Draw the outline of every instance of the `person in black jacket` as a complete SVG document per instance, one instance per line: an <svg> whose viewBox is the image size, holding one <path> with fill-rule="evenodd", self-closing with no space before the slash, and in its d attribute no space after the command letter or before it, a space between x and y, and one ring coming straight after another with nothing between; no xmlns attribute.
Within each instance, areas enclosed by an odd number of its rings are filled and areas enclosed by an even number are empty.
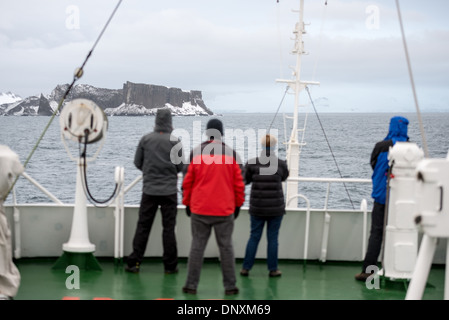
<svg viewBox="0 0 449 320"><path fill-rule="evenodd" d="M268 134L262 138L262 145L263 149L260 156L249 160L245 166L244 172L245 180L245 184L252 184L250 196L249 209L251 224L251 228L250 237L247 244L242 269L239 273L243 276L248 276L250 271L254 264L257 249L265 224L267 225L267 265L270 277L276 277L281 275L281 271L278 268L278 236L283 216L285 213L285 204L282 183L287 179L289 172L286 161L278 159L274 153L273 149L277 142L274 136Z"/></svg>
<svg viewBox="0 0 449 320"><path fill-rule="evenodd" d="M176 273L178 261L175 231L177 208L177 191L178 173L182 171L184 165L181 141L170 134L173 130L171 110L167 109L157 109L154 131L143 136L139 142L135 153L134 164L143 174L143 187L137 226L133 242L133 251L127 260L126 272L138 273L145 252L150 231L159 205L162 214L163 236L163 262L166 274Z"/></svg>

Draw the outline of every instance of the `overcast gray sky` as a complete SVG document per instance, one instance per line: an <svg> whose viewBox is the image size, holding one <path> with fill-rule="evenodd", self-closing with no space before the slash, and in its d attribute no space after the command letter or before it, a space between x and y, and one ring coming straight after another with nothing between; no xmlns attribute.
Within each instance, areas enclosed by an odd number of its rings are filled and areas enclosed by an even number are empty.
<svg viewBox="0 0 449 320"><path fill-rule="evenodd" d="M285 90L285 84L276 83L275 79L292 77L290 66L294 65L292 31L299 15L291 10L299 8L299 0L230 0L223 1L199 0L166 0L162 1L124 0L112 20L84 69L85 75L76 83L84 83L103 88L118 89L127 81L202 91L205 104L214 111L276 112ZM302 80L320 81L320 86L311 87L311 93L320 112L338 112L343 111L368 112L385 111L414 112L415 108L399 25L395 1L327 0L305 0L305 20L308 24L304 42L309 55L303 57ZM12 1L0 0L0 92L10 91L23 97L42 93L48 95L56 85L72 82L74 68L81 65L118 2L110 0L20 0ZM421 111L449 111L449 37L448 0L401 0L400 4ZM293 96L288 94L280 112L292 111ZM309 101L305 91L301 96L304 103Z"/></svg>

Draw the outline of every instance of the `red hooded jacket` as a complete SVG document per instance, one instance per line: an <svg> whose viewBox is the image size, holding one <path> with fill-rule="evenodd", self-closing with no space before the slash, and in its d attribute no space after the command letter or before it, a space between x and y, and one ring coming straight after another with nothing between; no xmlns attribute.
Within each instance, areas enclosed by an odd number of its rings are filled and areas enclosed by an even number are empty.
<svg viewBox="0 0 449 320"><path fill-rule="evenodd" d="M190 163L187 168L182 185L183 193L183 204L190 207L192 213L201 215L220 216L227 216L233 214L236 207L242 207L245 197L245 186L243 180L240 161L235 151L219 140L212 140L203 143L192 151L190 157Z"/></svg>

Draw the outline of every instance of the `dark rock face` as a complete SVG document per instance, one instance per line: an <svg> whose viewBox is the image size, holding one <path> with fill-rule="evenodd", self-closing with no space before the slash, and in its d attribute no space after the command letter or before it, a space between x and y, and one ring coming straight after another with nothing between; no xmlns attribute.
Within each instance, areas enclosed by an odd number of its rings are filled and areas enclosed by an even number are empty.
<svg viewBox="0 0 449 320"><path fill-rule="evenodd" d="M98 88L85 84L75 85L64 100L64 104L75 99L82 98L91 100L110 115L140 115L153 114L158 108L169 107L174 114L183 115L211 115L215 114L211 110L207 108L203 100L201 91L184 91L178 88L170 88L163 86L147 84L133 83L128 81L124 84L122 89L114 89ZM52 115L55 110L63 98L70 84L59 85L46 97L41 94L40 97L35 96L29 97L18 102L6 104L0 106L0 115L38 115L47 116ZM188 110L183 110L183 106L187 106Z"/></svg>
<svg viewBox="0 0 449 320"><path fill-rule="evenodd" d="M200 91L191 91L191 104L193 105L197 105L206 111L209 115L213 115L214 114L205 104L202 98L202 92Z"/></svg>
<svg viewBox="0 0 449 320"><path fill-rule="evenodd" d="M39 106L37 112L38 115L45 116L51 116L53 113L53 111L48 100L41 94L39 101Z"/></svg>
<svg viewBox="0 0 449 320"><path fill-rule="evenodd" d="M91 100L103 109L109 108L113 108L118 106L123 102L123 97L122 90L118 89L112 89L98 88L88 85L75 85L70 91L70 92L65 100L66 102L72 100L81 98ZM52 92L48 97L50 101L54 101L59 103L63 97L69 86L68 83L64 85L58 85Z"/></svg>
<svg viewBox="0 0 449 320"><path fill-rule="evenodd" d="M189 91L191 92L184 91L178 88L170 88L162 86L147 84L139 84L128 82L126 82L123 87L123 91L124 103L128 105L138 105L143 106L148 109L159 108L164 107L167 103L175 107L182 108L184 103L188 102L193 106L200 106L208 114L212 115L214 113L207 108L203 100L201 91Z"/></svg>

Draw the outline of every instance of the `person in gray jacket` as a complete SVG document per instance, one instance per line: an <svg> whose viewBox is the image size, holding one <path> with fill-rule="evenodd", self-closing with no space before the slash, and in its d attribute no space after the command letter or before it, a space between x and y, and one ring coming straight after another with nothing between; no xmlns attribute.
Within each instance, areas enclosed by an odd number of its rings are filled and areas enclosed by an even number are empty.
<svg viewBox="0 0 449 320"><path fill-rule="evenodd" d="M125 270L134 273L138 273L143 259L152 225L159 206L162 215L163 237L163 263L166 274L176 273L178 261L175 230L177 210L177 193L178 173L182 171L184 163L182 147L180 140L171 134L173 130L171 112L167 109L157 109L154 131L142 137L135 152L134 164L143 174L143 187L138 220L133 242L133 251L128 257Z"/></svg>

